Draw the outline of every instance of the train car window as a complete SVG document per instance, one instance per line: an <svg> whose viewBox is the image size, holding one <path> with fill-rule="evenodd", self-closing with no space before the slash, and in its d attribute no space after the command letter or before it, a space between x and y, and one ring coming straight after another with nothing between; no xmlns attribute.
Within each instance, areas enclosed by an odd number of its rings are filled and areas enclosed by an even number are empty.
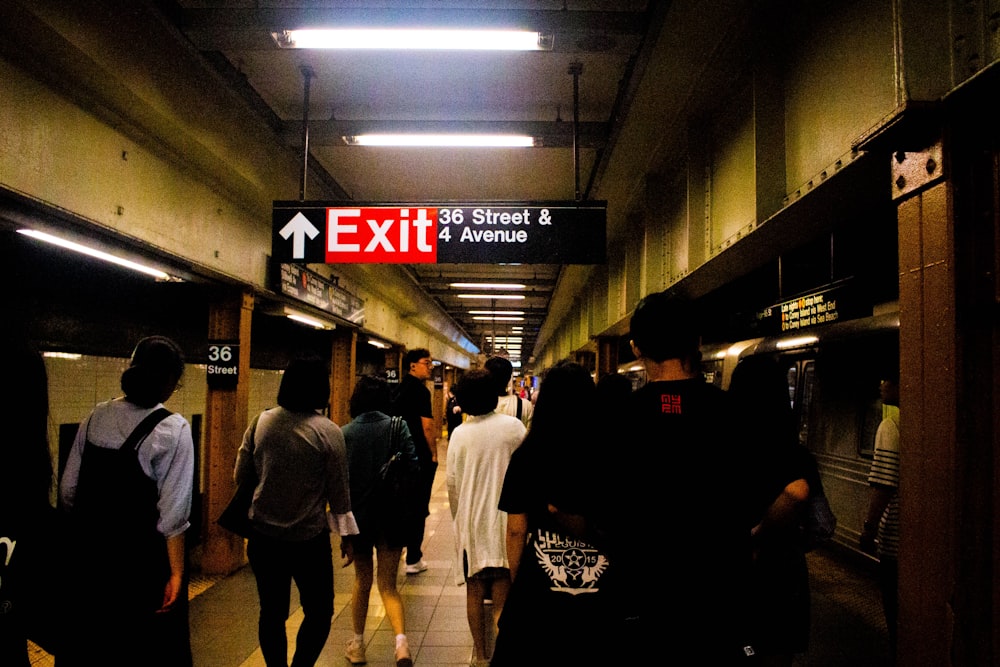
<svg viewBox="0 0 1000 667"><path fill-rule="evenodd" d="M702 373L703 377L707 383L712 384L723 389L723 360L719 359L710 359L702 362Z"/></svg>
<svg viewBox="0 0 1000 667"><path fill-rule="evenodd" d="M796 363L791 363L788 367L786 373L786 380L788 385L789 403L792 410L794 411L796 407L796 396L797 386L798 366Z"/></svg>
<svg viewBox="0 0 1000 667"><path fill-rule="evenodd" d="M799 444L809 447L809 437L810 433L809 426L813 411L813 399L815 384L815 363L812 359L802 362L801 381L798 410L796 411L798 422L798 434Z"/></svg>
<svg viewBox="0 0 1000 667"><path fill-rule="evenodd" d="M869 458L873 458L875 436L878 427L882 420L885 407L879 399L875 399L868 402L861 416L861 423L859 426L860 435L858 445L858 454L863 457Z"/></svg>

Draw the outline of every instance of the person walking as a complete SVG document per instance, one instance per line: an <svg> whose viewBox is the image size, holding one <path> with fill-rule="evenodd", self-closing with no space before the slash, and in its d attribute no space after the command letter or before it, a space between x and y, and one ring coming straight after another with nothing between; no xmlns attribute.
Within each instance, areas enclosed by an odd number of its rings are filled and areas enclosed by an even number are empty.
<svg viewBox="0 0 1000 667"><path fill-rule="evenodd" d="M351 421L343 427L348 461L352 510L360 532L345 539L351 544L355 574L351 606L354 635L347 644L345 655L352 664L366 663L364 636L371 589L375 575L372 556L374 550L377 563L377 584L380 597L395 638L395 663L397 667L411 667L413 663L405 631L404 606L396 584L397 574L405 538L405 516L386 516L379 488L380 470L393 455L399 453L404 460L410 463L414 475L418 474L418 462L409 430L403 420L388 415L391 396L388 383L380 378L365 376L358 379L350 401Z"/></svg>
<svg viewBox="0 0 1000 667"><path fill-rule="evenodd" d="M753 541L752 590L753 619L757 622L754 647L760 658L760 664L767 667L791 667L796 654L806 653L810 631L810 592L805 540L801 528L807 501L811 493L821 493L821 487L811 453L798 442L796 424L791 407L787 377L783 368L772 358L760 355L747 357L739 362L733 372L728 391L734 411L733 417L741 430L754 435L743 443L753 450L747 473L752 490L748 521Z"/></svg>
<svg viewBox="0 0 1000 667"><path fill-rule="evenodd" d="M7 373L17 382L6 382L0 389L0 409L4 414L6 427L0 439L0 666L29 667L28 639L40 645L52 654L58 649L56 642L60 630L56 618L60 610L49 607L58 603L59 561L58 520L48 498L54 475L48 440L48 378L43 358L25 338L13 332L9 323L0 327L0 348L4 349Z"/></svg>
<svg viewBox="0 0 1000 667"><path fill-rule="evenodd" d="M163 407L175 390L184 372L184 354L174 341L161 335L140 339L120 380L124 396L98 404L81 425L68 455L60 487L60 501L70 519L79 548L72 575L76 604L87 612L73 617L68 637L56 658L58 665L160 665L178 667L192 664L188 622L187 569L185 565L185 532L188 528L193 486L194 452L190 425L184 417Z"/></svg>
<svg viewBox="0 0 1000 667"><path fill-rule="evenodd" d="M520 446L514 451L505 475L498 507L507 514L506 548L512 583L502 614L491 666L498 667L522 665L613 664L618 638L615 632L610 582L613 574L607 552L597 546L586 530L577 531L565 519L571 515L590 518L606 505L602 484L604 427L580 416L599 415L594 382L585 368L575 362L560 362L545 372L532 424Z"/></svg>
<svg viewBox="0 0 1000 667"><path fill-rule="evenodd" d="M745 513L749 498L746 439L737 431L729 398L722 390L706 382L701 373L699 314L690 298L659 291L640 299L630 319L630 344L646 375L646 384L634 391L621 437L634 454L612 456L606 471L613 481L611 512L605 521L611 557L623 576L619 636L629 659L670 661L671 647L690 647L693 662L713 665L742 664L755 659L750 602L752 543ZM664 558L670 562L670 605L679 613L669 628L654 627L643 592L648 586L650 556L648 535L661 535ZM650 524L649 499L653 493L660 513ZM657 642L647 641L651 633L659 633Z"/></svg>
<svg viewBox="0 0 1000 667"><path fill-rule="evenodd" d="M429 350L420 348L408 351L404 358L404 366L408 371L398 385L392 407L392 414L403 418L408 426L420 464L420 493L416 501L415 515L405 547L406 574L413 575L426 571L428 567L423 558L422 545L424 537L426 518L429 514L429 503L438 464L437 451L437 435L434 422L430 391L425 384L432 377L433 363Z"/></svg>
<svg viewBox="0 0 1000 667"><path fill-rule="evenodd" d="M511 389L511 380L513 376L513 366L508 358L500 356L493 356L486 360L484 367L494 376L497 386L498 401L496 411L501 414L505 414L517 417L524 424L526 428L530 428L534 408L534 404L529 400L520 396Z"/></svg>
<svg viewBox="0 0 1000 667"><path fill-rule="evenodd" d="M510 585L510 573L505 543L507 515L497 507L502 483L512 453L520 444L525 432L523 424L516 418L496 412L497 396L495 380L488 370L476 369L465 374L455 387L455 392L467 416L466 421L455 429L448 449L446 478L456 541L466 583L466 611L473 642L473 667L488 664L487 621L492 624L495 636L497 622L502 612ZM492 600L492 620L485 619L484 602L487 598Z"/></svg>
<svg viewBox="0 0 1000 667"><path fill-rule="evenodd" d="M891 656L894 662L897 650L898 620L898 556L900 533L899 502L900 460L899 400L899 370L894 370L879 384L884 416L876 432L873 459L868 478L870 493L860 541L861 550L878 557L877 576L882 598L883 609L888 631Z"/></svg>
<svg viewBox="0 0 1000 667"><path fill-rule="evenodd" d="M267 667L288 667L286 627L293 579L298 590L304 617L298 631L291 667L310 667L316 663L330 632L334 598L331 529L343 536L359 533L351 508L346 449L342 430L320 411L328 407L330 392L328 365L317 356L306 355L291 360L282 377L275 407L256 416L245 433L237 457L234 474L237 486L248 481L256 485L249 513L254 532L247 544L248 560L256 580L260 604L258 631L261 650ZM349 540L344 546L345 555L351 560Z"/></svg>

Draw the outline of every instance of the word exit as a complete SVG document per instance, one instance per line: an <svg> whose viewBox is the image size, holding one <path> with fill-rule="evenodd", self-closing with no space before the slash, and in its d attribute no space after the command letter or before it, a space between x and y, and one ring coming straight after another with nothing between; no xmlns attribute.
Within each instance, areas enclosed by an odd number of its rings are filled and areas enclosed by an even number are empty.
<svg viewBox="0 0 1000 667"><path fill-rule="evenodd" d="M433 263L437 261L436 227L437 223L437 208L328 208L326 219L326 263Z"/></svg>

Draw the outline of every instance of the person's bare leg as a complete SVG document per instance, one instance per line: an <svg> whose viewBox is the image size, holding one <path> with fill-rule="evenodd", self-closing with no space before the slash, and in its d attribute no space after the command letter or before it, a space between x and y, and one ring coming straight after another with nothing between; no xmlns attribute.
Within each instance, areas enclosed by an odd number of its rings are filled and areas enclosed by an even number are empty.
<svg viewBox="0 0 1000 667"><path fill-rule="evenodd" d="M487 659L486 648L485 620L483 610L483 602L487 588L484 581L469 577L466 581L467 605L467 617L473 641L473 661L483 661Z"/></svg>
<svg viewBox="0 0 1000 667"><path fill-rule="evenodd" d="M354 560L355 574L352 596L352 621L355 634L363 634L367 617L371 587L373 582L373 563L370 554L366 555L362 554Z"/></svg>
<svg viewBox="0 0 1000 667"><path fill-rule="evenodd" d="M398 567L402 550L401 548L392 549L387 547L376 548L377 566L377 585L385 610L386 616L389 620L395 635L405 634L404 619L404 611L401 597L397 588Z"/></svg>
<svg viewBox="0 0 1000 667"><path fill-rule="evenodd" d="M506 577L499 577L492 580L492 599L493 603L492 608L493 633L494 640L498 633L498 622L511 586L511 582L509 575Z"/></svg>

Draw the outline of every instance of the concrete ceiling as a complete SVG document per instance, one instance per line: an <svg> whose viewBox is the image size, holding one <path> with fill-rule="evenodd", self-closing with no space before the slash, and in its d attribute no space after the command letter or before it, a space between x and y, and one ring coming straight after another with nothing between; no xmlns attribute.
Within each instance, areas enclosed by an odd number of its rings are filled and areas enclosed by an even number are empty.
<svg viewBox="0 0 1000 667"><path fill-rule="evenodd" d="M184 0L163 4L165 16L197 48L225 81L268 120L288 147L301 149L305 141L304 124L308 121L309 161L338 199L367 202L510 202L571 201L591 198L631 101L644 58L643 51L657 36L666 4L641 1L377 2L352 1L243 3ZM361 51L281 49L273 34L300 27L406 27L416 25L437 27L530 28L552 38L552 50L535 52ZM459 300L450 282L516 282L529 285L528 298L515 307L524 313L522 352L511 351L513 360L531 355L563 266L544 264L418 264L407 267L414 278L485 352L491 351L490 335L509 335L511 323L474 319L469 310L491 310L491 304ZM403 130L524 132L541 138L541 147L506 149L371 148L347 145L342 137L373 131ZM306 192L305 199L330 197ZM495 310L513 308L497 302Z"/></svg>

